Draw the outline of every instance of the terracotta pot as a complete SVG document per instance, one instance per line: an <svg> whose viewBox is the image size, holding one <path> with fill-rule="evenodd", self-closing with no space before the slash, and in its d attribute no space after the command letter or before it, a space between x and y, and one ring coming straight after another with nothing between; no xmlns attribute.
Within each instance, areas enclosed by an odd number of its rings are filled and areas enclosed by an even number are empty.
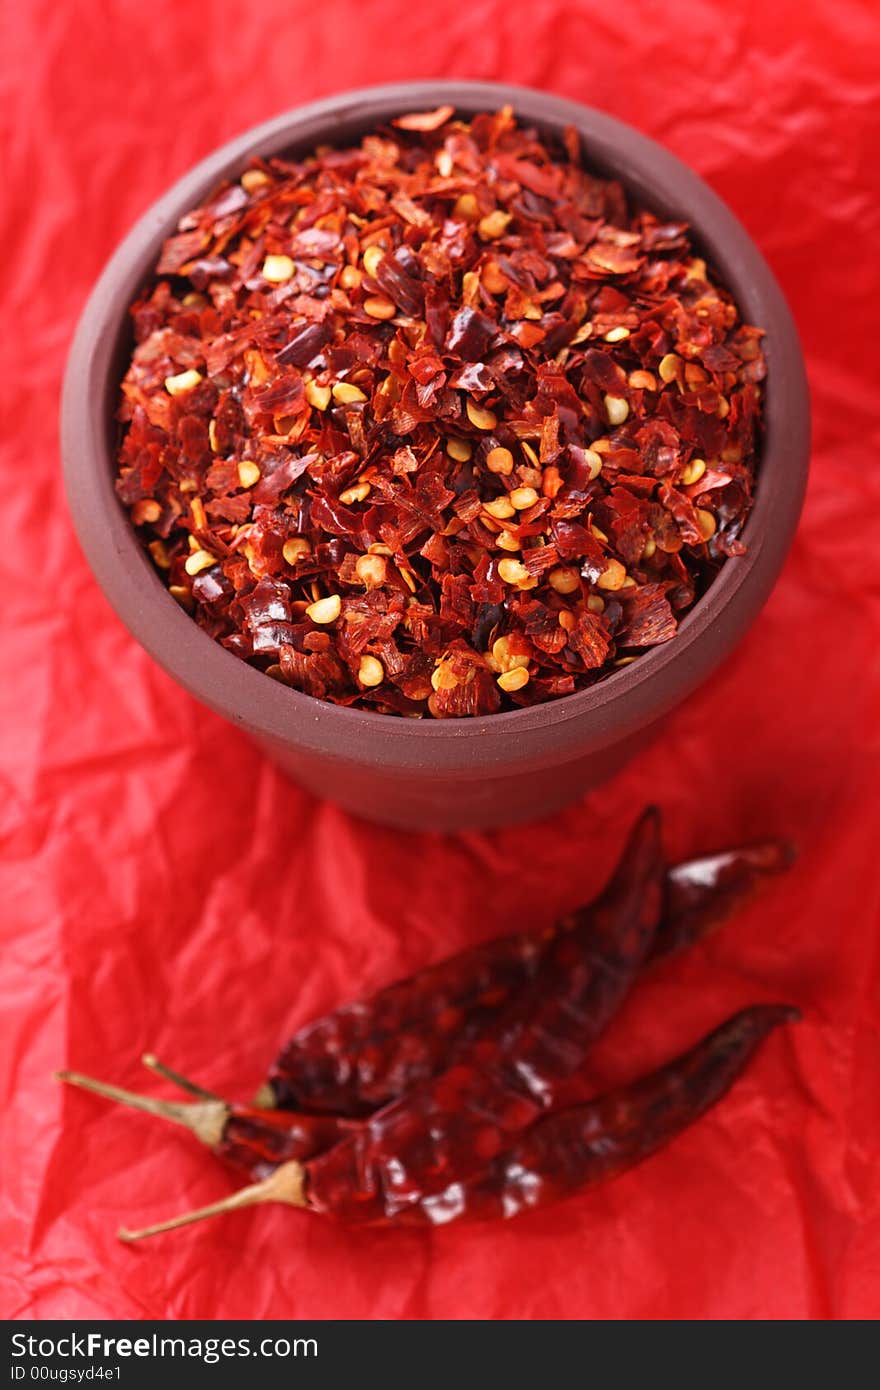
<svg viewBox="0 0 880 1390"><path fill-rule="evenodd" d="M706 678L738 642L765 602L789 548L802 504L809 454L809 401L802 356L790 311L770 270L738 221L700 179L678 160L635 130L594 110L532 90L488 83L426 82L372 88L311 104L255 128L205 159L150 209L111 258L83 313L69 359L62 408L62 443L69 504L83 549L108 600L135 637L186 690L256 738L304 786L362 816L406 828L489 826L544 816L612 774L655 732L659 720ZM317 144L348 142L403 111L448 103L467 115L508 103L524 118L552 134L571 124L579 130L589 164L620 178L640 203L692 224L698 244L735 296L745 319L767 329L766 428L755 503L744 534L748 554L726 562L710 589L686 617L673 641L649 651L593 688L537 707L460 721L409 720L334 706L293 691L240 661L206 636L166 592L114 495L112 451L117 390L131 342L127 306L149 276L163 240L182 214L223 178L239 174L252 154L304 153Z"/></svg>

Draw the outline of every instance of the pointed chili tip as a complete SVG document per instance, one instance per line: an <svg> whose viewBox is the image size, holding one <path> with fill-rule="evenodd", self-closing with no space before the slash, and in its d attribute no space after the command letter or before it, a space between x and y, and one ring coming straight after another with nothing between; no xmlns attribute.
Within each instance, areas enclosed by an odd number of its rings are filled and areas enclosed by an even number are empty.
<svg viewBox="0 0 880 1390"><path fill-rule="evenodd" d="M764 1016L770 1021L777 1021L781 1023L801 1021L802 1015L801 1010L796 1006L780 1002L763 1005L755 1005L749 1012L756 1016Z"/></svg>
<svg viewBox="0 0 880 1390"><path fill-rule="evenodd" d="M776 1027L784 1024L798 1022L803 1017L800 1009L792 1005L783 1003L754 1004L743 1009L730 1020L728 1025L722 1025L722 1028L729 1026L735 1031L741 1030L744 1034L759 1031L766 1034Z"/></svg>
<svg viewBox="0 0 880 1390"><path fill-rule="evenodd" d="M626 837L616 872L620 871L624 862L629 858L647 852L653 853L661 849L662 812L657 805L650 804L642 811L632 825Z"/></svg>
<svg viewBox="0 0 880 1390"><path fill-rule="evenodd" d="M749 844L745 844L740 851L744 859L748 863L751 855L755 869L775 872L787 869L799 858L799 848L794 842L781 838L771 837ZM737 850L731 850L731 855L736 854Z"/></svg>
<svg viewBox="0 0 880 1390"><path fill-rule="evenodd" d="M792 1023L801 1021L803 1016L801 1009L793 1005L779 1004L771 1007L775 1009L780 1023L792 1022Z"/></svg>
<svg viewBox="0 0 880 1390"><path fill-rule="evenodd" d="M662 812L660 807L656 804L650 803L643 810L636 823L636 829L646 828L650 827L654 829L655 833L659 833L662 825Z"/></svg>
<svg viewBox="0 0 880 1390"><path fill-rule="evenodd" d="M655 804L649 804L644 810L633 828L630 839L632 843L641 842L644 846L646 842L650 845L653 852L662 855L662 839L663 819L662 812L659 806Z"/></svg>

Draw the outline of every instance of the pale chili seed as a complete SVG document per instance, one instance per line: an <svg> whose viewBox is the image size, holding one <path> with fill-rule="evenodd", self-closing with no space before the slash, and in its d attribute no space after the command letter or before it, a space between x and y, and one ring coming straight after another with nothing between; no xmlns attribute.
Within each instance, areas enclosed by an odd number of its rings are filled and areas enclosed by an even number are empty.
<svg viewBox="0 0 880 1390"><path fill-rule="evenodd" d="M171 562L165 544L160 540L156 540L149 543L148 549L155 565L160 569L167 571L170 567Z"/></svg>
<svg viewBox="0 0 880 1390"><path fill-rule="evenodd" d="M304 391L306 399L312 407L322 412L327 410L330 404L332 393L331 388L326 385L320 385L313 380L309 380L305 385Z"/></svg>
<svg viewBox="0 0 880 1390"><path fill-rule="evenodd" d="M535 505L538 500L538 494L533 487L521 487L512 490L509 496L509 500L513 508L517 510L526 510Z"/></svg>
<svg viewBox="0 0 880 1390"><path fill-rule="evenodd" d="M176 396L189 392L199 385L203 378L201 373L193 368L178 374L167 376L164 381L165 388L169 395Z"/></svg>
<svg viewBox="0 0 880 1390"><path fill-rule="evenodd" d="M486 465L489 471L501 475L508 475L512 473L514 465L513 455L509 449L499 446L490 450L486 457Z"/></svg>
<svg viewBox="0 0 880 1390"><path fill-rule="evenodd" d="M386 253L380 245L376 244L372 244L366 248L363 254L363 267L369 277L374 278L377 270Z"/></svg>
<svg viewBox="0 0 880 1390"><path fill-rule="evenodd" d="M503 671L521 667L527 667L530 659L527 653L512 652L510 648L510 639L506 636L500 636L493 644L491 655L494 662L498 669Z"/></svg>
<svg viewBox="0 0 880 1390"><path fill-rule="evenodd" d="M258 465L254 462L250 460L243 460L239 462L237 469L240 486L244 489L249 489L255 485L260 479L261 475L261 471Z"/></svg>
<svg viewBox="0 0 880 1390"><path fill-rule="evenodd" d="M337 404L353 404L368 400L366 394L355 384L347 382L337 382L332 388L332 397Z"/></svg>
<svg viewBox="0 0 880 1390"><path fill-rule="evenodd" d="M570 594L580 589L580 576L578 570L574 567L556 567L549 572L548 582L555 592L562 594Z"/></svg>
<svg viewBox="0 0 880 1390"><path fill-rule="evenodd" d="M257 169L251 169L246 171L241 177L240 182L245 191L252 195L258 192L272 182L269 176L262 171Z"/></svg>
<svg viewBox="0 0 880 1390"><path fill-rule="evenodd" d="M529 671L523 667L516 667L499 675L496 682L505 692L512 693L524 688L529 682Z"/></svg>
<svg viewBox="0 0 880 1390"><path fill-rule="evenodd" d="M358 670L358 679L361 684L367 687L375 687L381 684L385 677L384 668L380 660L371 655L365 655L361 658Z"/></svg>
<svg viewBox="0 0 880 1390"><path fill-rule="evenodd" d="M701 458L693 458L685 467L682 472L681 479L681 483L685 486L690 486L697 482L706 473L706 461Z"/></svg>
<svg viewBox="0 0 880 1390"><path fill-rule="evenodd" d="M465 462L469 461L472 455L472 446L470 441L458 438L450 438L446 443L446 451L449 457L459 462Z"/></svg>
<svg viewBox="0 0 880 1390"><path fill-rule="evenodd" d="M515 507L511 494L510 498L506 497L497 498L484 504L484 511L496 519L508 519L515 515Z"/></svg>
<svg viewBox="0 0 880 1390"><path fill-rule="evenodd" d="M337 593L320 599L307 606L306 615L315 623L321 625L332 624L341 614L341 598Z"/></svg>
<svg viewBox="0 0 880 1390"><path fill-rule="evenodd" d="M482 284L489 294L494 295L505 294L510 287L510 282L501 270L496 261L490 260L483 266L480 277Z"/></svg>
<svg viewBox="0 0 880 1390"><path fill-rule="evenodd" d="M609 559L605 569L596 581L598 587L604 590L611 591L619 590L623 585L627 577L625 567L615 559Z"/></svg>
<svg viewBox="0 0 880 1390"><path fill-rule="evenodd" d="M625 398L609 394L605 394L604 399L605 409L610 423L615 426L624 423L629 414L629 404Z"/></svg>
<svg viewBox="0 0 880 1390"><path fill-rule="evenodd" d="M628 379L628 384L631 388L636 389L652 391L656 391L657 387L657 381L655 376L650 372L645 370L637 369L630 373Z"/></svg>
<svg viewBox="0 0 880 1390"><path fill-rule="evenodd" d="M217 563L217 557L208 550L200 548L190 553L185 562L185 569L188 574L193 577Z"/></svg>
<svg viewBox="0 0 880 1390"><path fill-rule="evenodd" d="M473 193L464 193L457 198L453 208L453 216L458 219L468 221L476 220L479 210L477 199Z"/></svg>
<svg viewBox="0 0 880 1390"><path fill-rule="evenodd" d="M133 505L131 513L132 520L135 525L153 524L159 520L162 510L160 504L152 499L142 499Z"/></svg>
<svg viewBox="0 0 880 1390"><path fill-rule="evenodd" d="M589 468L589 480L594 481L602 471L603 465L602 455L593 448L584 449L584 458Z"/></svg>
<svg viewBox="0 0 880 1390"><path fill-rule="evenodd" d="M466 413L472 425L477 429L485 431L493 430L497 424L497 417L493 411L479 406L468 397L466 405Z"/></svg>
<svg viewBox="0 0 880 1390"><path fill-rule="evenodd" d="M494 240L503 236L512 219L511 214L496 210L481 218L478 224L478 233L483 240Z"/></svg>
<svg viewBox="0 0 880 1390"><path fill-rule="evenodd" d="M358 578L368 587L379 587L386 582L387 574L387 562L383 556L376 554L366 554L358 557L355 567Z"/></svg>
<svg viewBox="0 0 880 1390"><path fill-rule="evenodd" d="M371 296L364 300L363 309L370 317L381 320L386 320L394 318L397 312L397 307L393 301L383 296Z"/></svg>
<svg viewBox="0 0 880 1390"><path fill-rule="evenodd" d="M435 667L431 677L431 685L435 691L455 689L459 683L458 677L447 662L441 660Z"/></svg>
<svg viewBox="0 0 880 1390"><path fill-rule="evenodd" d="M288 255L267 255L263 263L262 270L263 278L271 283L285 283L291 279L295 272L295 266L293 260Z"/></svg>
<svg viewBox="0 0 880 1390"><path fill-rule="evenodd" d="M503 582L512 585L517 585L530 577L529 572L520 561L512 559L504 559L498 562L498 573Z"/></svg>
<svg viewBox="0 0 880 1390"><path fill-rule="evenodd" d="M349 505L363 501L368 497L371 491L371 485L365 481L360 481L341 492L339 496L339 501L345 505Z"/></svg>
<svg viewBox="0 0 880 1390"><path fill-rule="evenodd" d="M311 553L311 545L307 539L300 537L295 537L286 540L282 548L282 554L285 561L292 566L296 565L299 561Z"/></svg>

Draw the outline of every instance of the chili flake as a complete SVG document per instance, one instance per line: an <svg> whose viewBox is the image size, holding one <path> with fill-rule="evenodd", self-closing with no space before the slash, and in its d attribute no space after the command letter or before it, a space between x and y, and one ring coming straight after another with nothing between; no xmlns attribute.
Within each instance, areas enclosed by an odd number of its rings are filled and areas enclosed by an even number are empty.
<svg viewBox="0 0 880 1390"><path fill-rule="evenodd" d="M751 504L765 370L760 329L743 324L733 301L692 247L687 226L629 204L622 187L583 168L573 131L553 150L507 108L463 121L446 107L402 116L352 147L296 160L260 160L185 216L164 246L153 281L132 307L135 344L122 386L117 491L172 594L209 634L234 654L314 697L404 716L461 717L538 703L587 687L657 643L668 641L727 557L743 553L741 532Z"/></svg>

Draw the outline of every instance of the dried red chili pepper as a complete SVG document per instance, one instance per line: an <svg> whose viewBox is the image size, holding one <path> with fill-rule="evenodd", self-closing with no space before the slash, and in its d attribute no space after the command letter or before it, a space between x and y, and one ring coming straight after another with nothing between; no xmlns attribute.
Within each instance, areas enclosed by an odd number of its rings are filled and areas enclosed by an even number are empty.
<svg viewBox="0 0 880 1390"><path fill-rule="evenodd" d="M619 184L586 173L573 132L555 150L505 110L463 121L445 107L406 115L352 149L327 151L302 160L262 160L186 215L162 251L154 281L132 308L136 344L122 386L118 491L171 591L209 634L238 656L314 697L405 716L464 717L549 700L590 685L648 647L667 640L728 555L742 553L740 534L750 507L765 367L759 329L740 324L736 306L692 248L687 227L629 205Z"/></svg>
<svg viewBox="0 0 880 1390"><path fill-rule="evenodd" d="M363 1118L408 1092L456 1060L480 1034L503 1004L534 976L551 942L572 925L572 917L551 926L499 937L462 952L379 990L376 994L330 1012L301 1028L285 1045L270 1070L268 1082L255 1099L255 1104ZM663 911L651 951L652 959L679 950L717 927L768 879L792 863L793 850L781 841L770 840L682 862L666 872Z"/></svg>
<svg viewBox="0 0 880 1390"><path fill-rule="evenodd" d="M164 1101L129 1091L76 1072L65 1071L57 1073L58 1079L128 1107L142 1111L182 1126L192 1133L216 1155L255 1178L262 1178L289 1159L305 1161L338 1141L351 1128L347 1122L330 1116L300 1115L287 1110L270 1110L226 1102L179 1077L175 1078L183 1088L197 1093L201 1098L191 1102Z"/></svg>
<svg viewBox="0 0 880 1390"><path fill-rule="evenodd" d="M304 1160L324 1151L352 1131L351 1117L368 1115L455 1063L500 1012L501 1005L535 976L550 944L590 912L590 908L543 931L522 932L482 944L384 989L371 999L346 1006L310 1024L288 1044L275 1068L269 1093L248 1106L230 1104L147 1055L143 1063L198 1098L197 1104L160 1101L73 1073L60 1073L60 1079L186 1127L223 1159L258 1179L289 1158ZM652 959L682 948L718 925L769 876L790 864L793 850L780 841L767 841L681 863L666 872L663 913L651 948ZM554 1105L559 1095L576 1096L563 1085L553 1090Z"/></svg>
<svg viewBox="0 0 880 1390"><path fill-rule="evenodd" d="M654 1153L691 1125L726 1094L773 1028L798 1019L798 1010L782 1005L758 1005L739 1012L688 1051L643 1079L574 1108L557 1111L529 1126L516 1142L467 1177L420 1197L414 1193L412 1202L403 1208L393 1201L383 1210L368 1209L371 1219L383 1222L442 1225L461 1220L506 1219L525 1211L538 1209L617 1176ZM120 1231L121 1239L134 1241L232 1210L270 1202L304 1208L345 1221L359 1219L348 1188L328 1179L320 1163L285 1163L262 1182L202 1208L136 1231Z"/></svg>
<svg viewBox="0 0 880 1390"><path fill-rule="evenodd" d="M800 1018L798 1010L784 1005L758 1005L740 1011L689 1050L641 1080L574 1107L562 1109L534 1123L515 1144L478 1175L427 1198L401 1216L404 1221L443 1225L455 1220L507 1219L525 1211L538 1209L614 1177L643 1161L696 1121L727 1093L772 1029ZM308 1205L320 1211L320 1198L308 1183Z"/></svg>
<svg viewBox="0 0 880 1390"><path fill-rule="evenodd" d="M360 1221L386 1217L479 1167L503 1149L510 1135L531 1123L552 1101L552 1085L579 1068L592 1042L600 1035L635 979L651 947L660 914L663 870L657 812L652 808L643 814L631 835L620 864L603 893L569 931L552 942L532 980L503 1006L469 1050L449 1068L366 1120L316 1162L309 1172L322 1191L338 1190L338 1214Z"/></svg>

